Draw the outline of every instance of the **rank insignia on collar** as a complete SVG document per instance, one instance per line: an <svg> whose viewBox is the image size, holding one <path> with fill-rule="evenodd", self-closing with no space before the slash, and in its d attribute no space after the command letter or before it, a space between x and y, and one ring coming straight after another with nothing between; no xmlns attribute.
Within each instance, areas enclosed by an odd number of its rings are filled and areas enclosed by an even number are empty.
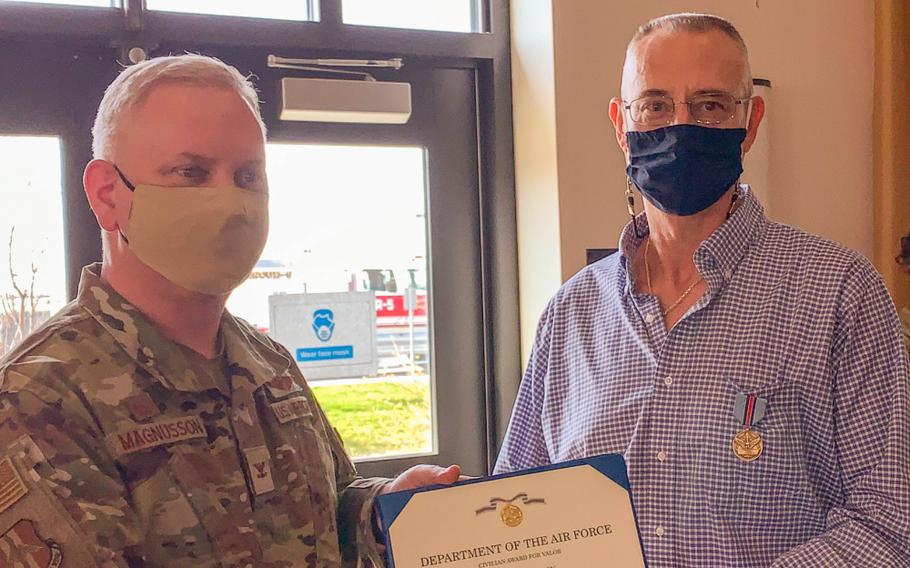
<svg viewBox="0 0 910 568"><path fill-rule="evenodd" d="M266 385L273 400L280 400L292 394L298 393L303 389L295 382L291 376L280 376L274 378L266 384Z"/></svg>

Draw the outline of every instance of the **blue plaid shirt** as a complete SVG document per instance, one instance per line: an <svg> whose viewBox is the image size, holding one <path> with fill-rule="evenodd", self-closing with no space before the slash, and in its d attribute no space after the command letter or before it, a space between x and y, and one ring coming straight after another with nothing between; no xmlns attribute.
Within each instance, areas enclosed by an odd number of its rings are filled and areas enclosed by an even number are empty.
<svg viewBox="0 0 910 568"><path fill-rule="evenodd" d="M496 469L500 473L606 453L622 453L626 459L646 557L651 567L910 566L910 374L898 317L880 277L865 258L838 245L767 220L755 196L746 190L739 210L698 248L693 259L709 290L670 331L666 330L657 298L636 293L627 263L640 243L627 225L617 254L582 270L557 292L544 313ZM764 453L754 462L740 461L732 451L732 439L743 427L734 417L734 398L742 392L768 400L765 416L753 428L764 439Z"/></svg>

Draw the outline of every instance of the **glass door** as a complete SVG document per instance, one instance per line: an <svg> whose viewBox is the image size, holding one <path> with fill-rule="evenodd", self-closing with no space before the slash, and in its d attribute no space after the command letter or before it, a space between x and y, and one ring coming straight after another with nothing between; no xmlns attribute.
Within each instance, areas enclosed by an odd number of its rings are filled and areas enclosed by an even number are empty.
<svg viewBox="0 0 910 568"><path fill-rule="evenodd" d="M290 348L334 426L340 431L351 455L358 460L433 454L437 446L433 428L432 365L429 336L430 327L426 198L426 150L411 146L330 145L272 142L266 148L270 191L270 235L264 254L251 278L232 294L228 308ZM331 305L365 297L373 312L368 319L349 321ZM280 320L290 311L310 320L301 334ZM316 305L302 314L295 310L297 297L302 301L324 298L326 305ZM350 330L351 325L361 325L366 329Z"/></svg>
<svg viewBox="0 0 910 568"><path fill-rule="evenodd" d="M74 296L81 266L100 257L98 230L82 192L81 172L90 155L90 139L86 135L94 115L87 110L101 98L97 86L118 70L111 50L95 50L73 42L3 41L0 51L0 74L4 79L0 95L0 171L4 172L0 189L0 356L6 353Z"/></svg>
<svg viewBox="0 0 910 568"><path fill-rule="evenodd" d="M39 135L0 133L0 171L5 172L0 211L0 341L0 356L4 355L63 306L67 301L64 255L60 138L52 135Z"/></svg>
<svg viewBox="0 0 910 568"><path fill-rule="evenodd" d="M227 308L265 331L290 350L362 473L392 475L414 463L460 463L468 473L481 474L486 470L487 434L484 362L475 69L407 59L403 70L371 70L377 79L411 83L413 115L405 125L307 123L279 121L281 77L315 75L265 67L270 50L192 46L192 50L215 56L256 77L269 134L267 150L271 222L269 240L253 276L234 293ZM336 57L330 54L280 52L278 56L299 58ZM190 47L170 44L160 50L177 53Z"/></svg>

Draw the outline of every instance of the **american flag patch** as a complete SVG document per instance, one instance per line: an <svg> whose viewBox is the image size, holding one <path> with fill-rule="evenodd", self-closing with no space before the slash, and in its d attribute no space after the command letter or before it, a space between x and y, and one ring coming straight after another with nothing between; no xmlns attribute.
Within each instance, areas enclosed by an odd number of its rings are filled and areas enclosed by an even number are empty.
<svg viewBox="0 0 910 568"><path fill-rule="evenodd" d="M0 460L0 513L4 512L28 493L28 489L14 466L10 457Z"/></svg>

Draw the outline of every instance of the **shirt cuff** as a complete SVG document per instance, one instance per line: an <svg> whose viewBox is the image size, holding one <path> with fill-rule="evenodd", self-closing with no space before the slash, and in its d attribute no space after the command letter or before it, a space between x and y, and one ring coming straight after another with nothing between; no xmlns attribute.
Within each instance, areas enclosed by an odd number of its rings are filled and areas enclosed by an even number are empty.
<svg viewBox="0 0 910 568"><path fill-rule="evenodd" d="M339 513L338 517L340 544L345 566L358 568L367 566L384 567L384 543L378 541L374 532L374 515L373 508L376 496L393 480L382 478L358 478L345 488L339 499Z"/></svg>

